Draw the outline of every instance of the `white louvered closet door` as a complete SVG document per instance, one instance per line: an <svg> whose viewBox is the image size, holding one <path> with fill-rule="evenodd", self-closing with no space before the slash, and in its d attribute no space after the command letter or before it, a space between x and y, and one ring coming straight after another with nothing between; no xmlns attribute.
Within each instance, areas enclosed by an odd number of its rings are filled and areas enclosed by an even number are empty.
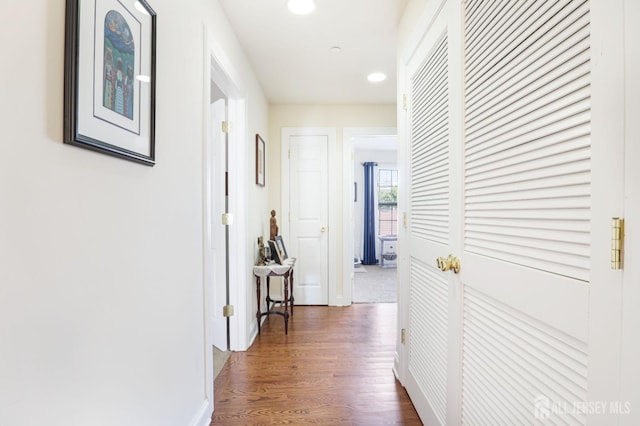
<svg viewBox="0 0 640 426"><path fill-rule="evenodd" d="M602 218L605 204L621 199L619 189L608 190L602 171L622 163L617 147L608 152L599 138L594 157L592 107L594 61L590 5L589 0L465 0L444 3L407 66L410 98L409 121L411 178L410 279L408 370L407 389L424 422L430 424L585 424L589 414L579 409L600 385L589 380L601 358L592 354L604 346L590 317L609 308L602 307L611 301L594 299L594 278L601 287L603 274L594 270L592 242L598 226L608 227L609 223L592 223ZM450 254L461 258L460 273L438 271L435 259ZM615 317L597 326L616 331ZM596 83L598 95L606 93L601 75ZM604 112L597 117L600 130L606 117ZM596 167L600 181L595 186L593 179ZM600 23L595 34L604 34Z"/></svg>
<svg viewBox="0 0 640 426"><path fill-rule="evenodd" d="M568 404L587 400L588 283L590 270L591 164L590 34L588 1L506 1L467 0L464 5L465 123L463 182L463 258L465 273L459 276L463 287L462 362L462 422L466 424L528 423L540 421L582 424L586 417L578 413L546 413L553 403ZM534 418L537 403L539 419Z"/></svg>
<svg viewBox="0 0 640 426"><path fill-rule="evenodd" d="M435 259L448 254L452 236L450 192L451 179L452 107L452 93L450 85L450 39L448 35L446 14L442 13L434 22L420 47L420 51L408 65L409 92L410 180L409 196L411 213L410 240L410 266L408 358L406 388L424 423L432 425L443 425L447 423L447 404L449 357L449 325L452 312L449 292L454 279L436 269Z"/></svg>

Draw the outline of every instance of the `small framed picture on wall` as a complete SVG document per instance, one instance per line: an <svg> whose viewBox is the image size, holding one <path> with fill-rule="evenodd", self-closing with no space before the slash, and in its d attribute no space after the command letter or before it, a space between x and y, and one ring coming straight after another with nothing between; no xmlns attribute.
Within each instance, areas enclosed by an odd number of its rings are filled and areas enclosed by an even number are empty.
<svg viewBox="0 0 640 426"><path fill-rule="evenodd" d="M64 143L73 145L151 166L155 165L156 14L145 0L123 2L116 0L66 0L64 136Z"/></svg>
<svg viewBox="0 0 640 426"><path fill-rule="evenodd" d="M255 166L256 184L260 186L265 186L265 141L261 138L259 134L256 134L256 162Z"/></svg>

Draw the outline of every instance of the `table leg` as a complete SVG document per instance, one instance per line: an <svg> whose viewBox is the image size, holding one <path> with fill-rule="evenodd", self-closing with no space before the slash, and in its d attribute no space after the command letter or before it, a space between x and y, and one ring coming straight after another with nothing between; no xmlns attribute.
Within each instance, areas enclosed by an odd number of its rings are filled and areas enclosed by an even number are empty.
<svg viewBox="0 0 640 426"><path fill-rule="evenodd" d="M285 331L286 336L288 333L288 324L289 314L288 310L289 296L289 275L291 275L287 272L284 276L284 300L285 308L284 313Z"/></svg>
<svg viewBox="0 0 640 426"><path fill-rule="evenodd" d="M267 311L270 311L271 309L271 303L272 301L270 297L270 278L268 275L266 278L266 288L267 292L266 297Z"/></svg>
<svg viewBox="0 0 640 426"><path fill-rule="evenodd" d="M261 331L261 313L260 308L261 304L260 299L261 301L261 281L260 276L256 276L256 280L257 302L257 311L256 315L258 327L258 332L260 335Z"/></svg>
<svg viewBox="0 0 640 426"><path fill-rule="evenodd" d="M294 306L294 290L293 292L294 286L294 272L293 267L290 272L289 285L290 283L290 292L291 312L291 316L293 316Z"/></svg>

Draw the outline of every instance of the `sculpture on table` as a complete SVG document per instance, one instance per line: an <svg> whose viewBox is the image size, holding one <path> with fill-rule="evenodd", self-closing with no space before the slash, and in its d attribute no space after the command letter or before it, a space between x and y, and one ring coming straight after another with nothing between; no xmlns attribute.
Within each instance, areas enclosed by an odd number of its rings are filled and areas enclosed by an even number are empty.
<svg viewBox="0 0 640 426"><path fill-rule="evenodd" d="M275 236L279 235L278 234L278 227L276 217L276 212L275 210L271 210L270 227L270 240L275 240Z"/></svg>
<svg viewBox="0 0 640 426"><path fill-rule="evenodd" d="M258 238L258 259L257 266L264 266L266 265L265 260L266 260L265 255L265 248L263 242L263 237L261 236L259 237Z"/></svg>

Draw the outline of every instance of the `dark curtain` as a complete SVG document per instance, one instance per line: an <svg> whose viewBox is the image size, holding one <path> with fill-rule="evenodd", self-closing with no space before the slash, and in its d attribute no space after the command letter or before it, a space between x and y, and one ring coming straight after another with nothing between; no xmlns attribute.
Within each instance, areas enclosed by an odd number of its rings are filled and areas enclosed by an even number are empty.
<svg viewBox="0 0 640 426"><path fill-rule="evenodd" d="M375 249L376 245L375 206L375 181L374 176L376 163L372 162L363 162L364 170L364 233L363 256L362 264L369 265L377 264Z"/></svg>

